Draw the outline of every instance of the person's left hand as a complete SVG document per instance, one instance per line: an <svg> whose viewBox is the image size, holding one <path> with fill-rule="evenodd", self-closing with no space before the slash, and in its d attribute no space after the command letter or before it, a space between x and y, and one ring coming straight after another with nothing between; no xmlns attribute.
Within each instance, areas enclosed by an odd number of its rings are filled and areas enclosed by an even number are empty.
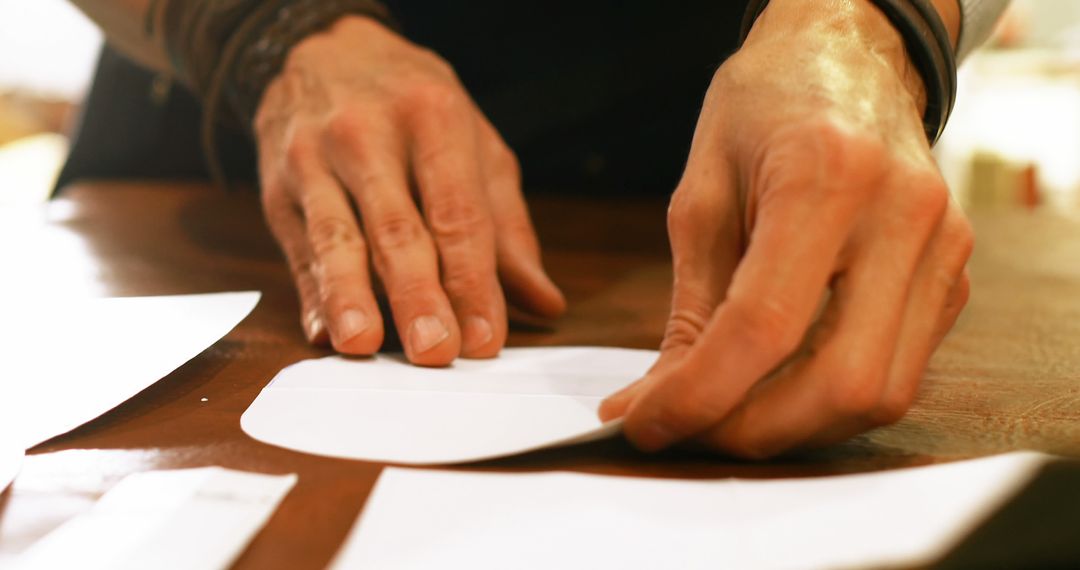
<svg viewBox="0 0 1080 570"><path fill-rule="evenodd" d="M652 451L685 441L746 458L762 458L795 448L833 443L900 418L912 404L929 358L956 319L969 294L965 266L972 248L972 234L935 165L920 121L925 100L921 79L908 60L901 37L869 0L810 3L800 0L774 0L755 26L744 47L719 69L706 97L685 174L671 202L668 222L674 257L675 284L672 311L658 362L643 379L607 400L599 411L605 420L625 416L625 435L638 447Z"/></svg>

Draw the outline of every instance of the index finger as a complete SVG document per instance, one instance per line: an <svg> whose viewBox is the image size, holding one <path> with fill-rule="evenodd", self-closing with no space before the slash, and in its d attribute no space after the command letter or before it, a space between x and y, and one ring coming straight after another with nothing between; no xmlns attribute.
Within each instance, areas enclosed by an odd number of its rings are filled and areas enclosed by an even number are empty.
<svg viewBox="0 0 1080 570"><path fill-rule="evenodd" d="M839 187L839 177L827 177L811 161L812 167L801 171L788 165L783 176L772 180L774 185L759 193L762 198L747 253L736 270L726 296L696 342L679 365L651 377L627 412L624 430L627 437L645 451L657 450L696 434L719 422L741 401L748 390L798 348L816 312L845 243L859 201Z"/></svg>

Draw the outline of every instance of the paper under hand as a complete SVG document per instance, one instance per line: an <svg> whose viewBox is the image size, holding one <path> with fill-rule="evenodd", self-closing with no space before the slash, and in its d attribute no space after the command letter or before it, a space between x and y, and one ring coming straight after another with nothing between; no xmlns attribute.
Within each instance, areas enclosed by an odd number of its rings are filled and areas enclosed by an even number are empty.
<svg viewBox="0 0 1080 570"><path fill-rule="evenodd" d="M505 349L498 358L489 360L459 360L450 368L434 369L412 366L399 357L380 355L368 360L334 357L305 361L286 368L265 388L240 420L244 431L259 441L303 452L343 458L411 464L444 464L477 461L613 436L620 432L620 422L602 425L596 413L602 399L642 376L658 356L655 351L584 347Z"/></svg>
<svg viewBox="0 0 1080 570"><path fill-rule="evenodd" d="M685 481L559 473L494 474L389 468L384 471L334 566L335 570L374 568L396 570L436 568L515 569L667 568L692 569L801 569L924 567L940 556L1029 481L1051 457L1033 453L1018 453L984 459L879 473L810 479Z"/></svg>

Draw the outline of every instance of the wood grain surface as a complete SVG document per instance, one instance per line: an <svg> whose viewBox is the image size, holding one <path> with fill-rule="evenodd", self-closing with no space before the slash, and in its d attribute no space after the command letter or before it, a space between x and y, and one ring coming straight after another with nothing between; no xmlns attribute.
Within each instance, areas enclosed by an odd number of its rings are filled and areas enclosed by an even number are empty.
<svg viewBox="0 0 1080 570"><path fill-rule="evenodd" d="M0 561L18 552L72 516L85 510L120 478L138 471L215 465L266 473L299 473L299 483L238 562L239 568L320 568L332 558L357 516L383 465L310 456L256 443L241 432L238 418L262 388L283 366L328 352L307 346L298 327L296 300L284 264L261 219L255 195L246 192L222 193L200 185L101 184L72 187L44 211L0 212L0 252L5 262L0 290L7 296L52 295L77 296L179 294L250 289L263 291L263 300L247 320L220 342L128 402L91 423L32 449L15 484L0 497ZM680 451L645 457L619 440L468 466L457 469L517 471L569 470L634 476L695 478L812 476L933 463L1026 447L1080 457L1080 221L1043 214L1014 213L975 218L979 244L971 269L975 289L969 309L934 359L917 405L905 420L831 449L754 464ZM536 195L531 201L551 272L567 293L571 309L565 317L549 324L516 319L509 343L513 346L583 344L653 348L659 343L668 305L670 270L664 226L665 202L658 199L607 201Z"/></svg>

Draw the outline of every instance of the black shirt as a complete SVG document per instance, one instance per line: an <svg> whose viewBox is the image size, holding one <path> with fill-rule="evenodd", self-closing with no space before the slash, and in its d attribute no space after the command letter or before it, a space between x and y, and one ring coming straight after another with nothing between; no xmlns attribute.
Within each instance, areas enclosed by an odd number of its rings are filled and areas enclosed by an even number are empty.
<svg viewBox="0 0 1080 570"><path fill-rule="evenodd" d="M409 39L434 50L454 66L467 89L521 159L527 188L595 192L671 192L681 173L702 99L717 66L733 51L744 2L724 0L678 2L594 0L579 2L476 0L465 2L429 2L417 0L391 0L386 2ZM61 185L79 178L204 179L208 176L199 144L200 105L183 89L175 85L164 98L151 96L154 77L108 48L103 52L69 161L61 175ZM222 156L231 177L254 179L252 144L240 133L220 133Z"/></svg>

